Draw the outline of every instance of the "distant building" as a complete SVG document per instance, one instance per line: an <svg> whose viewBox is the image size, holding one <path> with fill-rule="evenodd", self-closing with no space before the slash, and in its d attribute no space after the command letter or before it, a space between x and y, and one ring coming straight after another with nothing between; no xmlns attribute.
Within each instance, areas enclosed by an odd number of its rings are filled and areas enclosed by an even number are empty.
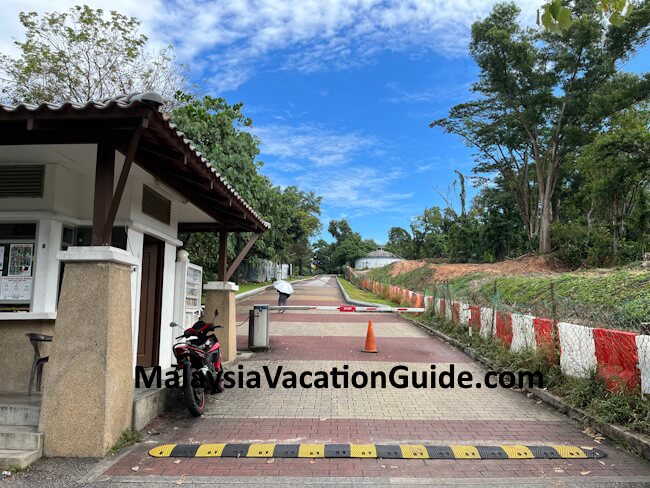
<svg viewBox="0 0 650 488"><path fill-rule="evenodd" d="M379 250L368 253L365 257L359 258L355 261L355 269L367 269L383 267L394 262L401 261L404 259L390 252L381 249Z"/></svg>

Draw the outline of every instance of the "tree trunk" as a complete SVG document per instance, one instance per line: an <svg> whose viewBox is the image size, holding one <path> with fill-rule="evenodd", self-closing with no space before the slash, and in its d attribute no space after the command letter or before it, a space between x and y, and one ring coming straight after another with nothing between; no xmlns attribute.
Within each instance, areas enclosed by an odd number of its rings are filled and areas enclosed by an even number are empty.
<svg viewBox="0 0 650 488"><path fill-rule="evenodd" d="M588 232L592 232L591 231L593 227L593 220L592 215L595 208L595 199L593 195L592 196L590 202L590 207L586 217L587 217L587 226Z"/></svg>
<svg viewBox="0 0 650 488"><path fill-rule="evenodd" d="M538 250L539 254L548 254L552 251L550 231L553 220L552 195L552 187L547 183L542 194L540 195L541 207L539 235L539 243Z"/></svg>

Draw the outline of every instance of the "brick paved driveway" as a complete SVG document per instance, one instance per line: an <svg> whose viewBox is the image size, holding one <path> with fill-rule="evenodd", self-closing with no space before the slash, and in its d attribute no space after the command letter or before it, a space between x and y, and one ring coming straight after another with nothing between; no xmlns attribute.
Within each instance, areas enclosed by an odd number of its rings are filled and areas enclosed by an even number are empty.
<svg viewBox="0 0 650 488"><path fill-rule="evenodd" d="M540 482L559 485L619 481L644 483L650 480L649 464L606 444L596 444L565 416L514 391L502 389L286 389L232 389L211 398L205 417L190 420L184 412L176 412L154 422L148 429L158 432L104 472L109 481L155 476L162 480L185 480L192 476L210 476L235 480L245 477L291 477L301 484L307 479L366 477L419 480L428 478L466 480L499 479L508 484ZM271 315L271 352L241 356L229 369L260 370L264 365L299 371L328 370L348 364L349 370L387 370L397 364L404 364L416 370L428 370L433 363L440 372L454 363L456 370L467 370L482 376L483 369L465 355L394 315L296 311ZM157 444L194 442L361 443L461 443L570 444L604 449L609 456L602 460L492 460L470 461L442 460L308 459L155 459L148 457L147 450ZM323 277L295 286L296 292L288 304L339 305L343 299L332 277ZM255 303L273 303L277 300L275 292L266 292L238 304L238 321L246 320L248 309ZM379 354L361 354L367 322L370 317L374 321ZM240 350L246 347L247 323L239 328Z"/></svg>

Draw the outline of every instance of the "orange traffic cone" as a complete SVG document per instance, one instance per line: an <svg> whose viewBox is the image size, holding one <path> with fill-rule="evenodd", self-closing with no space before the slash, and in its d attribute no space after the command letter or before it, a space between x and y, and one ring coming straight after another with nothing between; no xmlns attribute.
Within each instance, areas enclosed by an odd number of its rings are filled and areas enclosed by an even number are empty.
<svg viewBox="0 0 650 488"><path fill-rule="evenodd" d="M376 348L374 333L373 325L371 320L369 320L366 339L364 348L361 352L372 353L376 353L378 352Z"/></svg>

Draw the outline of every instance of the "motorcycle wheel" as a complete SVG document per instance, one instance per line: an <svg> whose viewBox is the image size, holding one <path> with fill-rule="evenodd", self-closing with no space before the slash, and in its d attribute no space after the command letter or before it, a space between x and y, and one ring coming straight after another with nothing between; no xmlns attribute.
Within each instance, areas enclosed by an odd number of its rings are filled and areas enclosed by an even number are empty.
<svg viewBox="0 0 650 488"><path fill-rule="evenodd" d="M219 350L218 357L220 366L219 370L217 374L217 380L216 384L215 389L217 393L221 393L224 391L225 387L224 371L223 366L221 360L222 359L221 354L221 350Z"/></svg>
<svg viewBox="0 0 650 488"><path fill-rule="evenodd" d="M184 368L183 385L184 397L187 408L193 416L197 417L202 415L205 409L206 401L206 397L204 388L194 388L192 385L192 368L190 364L185 364Z"/></svg>
<svg viewBox="0 0 650 488"><path fill-rule="evenodd" d="M225 383L223 367L217 374L217 381L215 387L215 389L217 393L221 393L223 392L225 388Z"/></svg>

